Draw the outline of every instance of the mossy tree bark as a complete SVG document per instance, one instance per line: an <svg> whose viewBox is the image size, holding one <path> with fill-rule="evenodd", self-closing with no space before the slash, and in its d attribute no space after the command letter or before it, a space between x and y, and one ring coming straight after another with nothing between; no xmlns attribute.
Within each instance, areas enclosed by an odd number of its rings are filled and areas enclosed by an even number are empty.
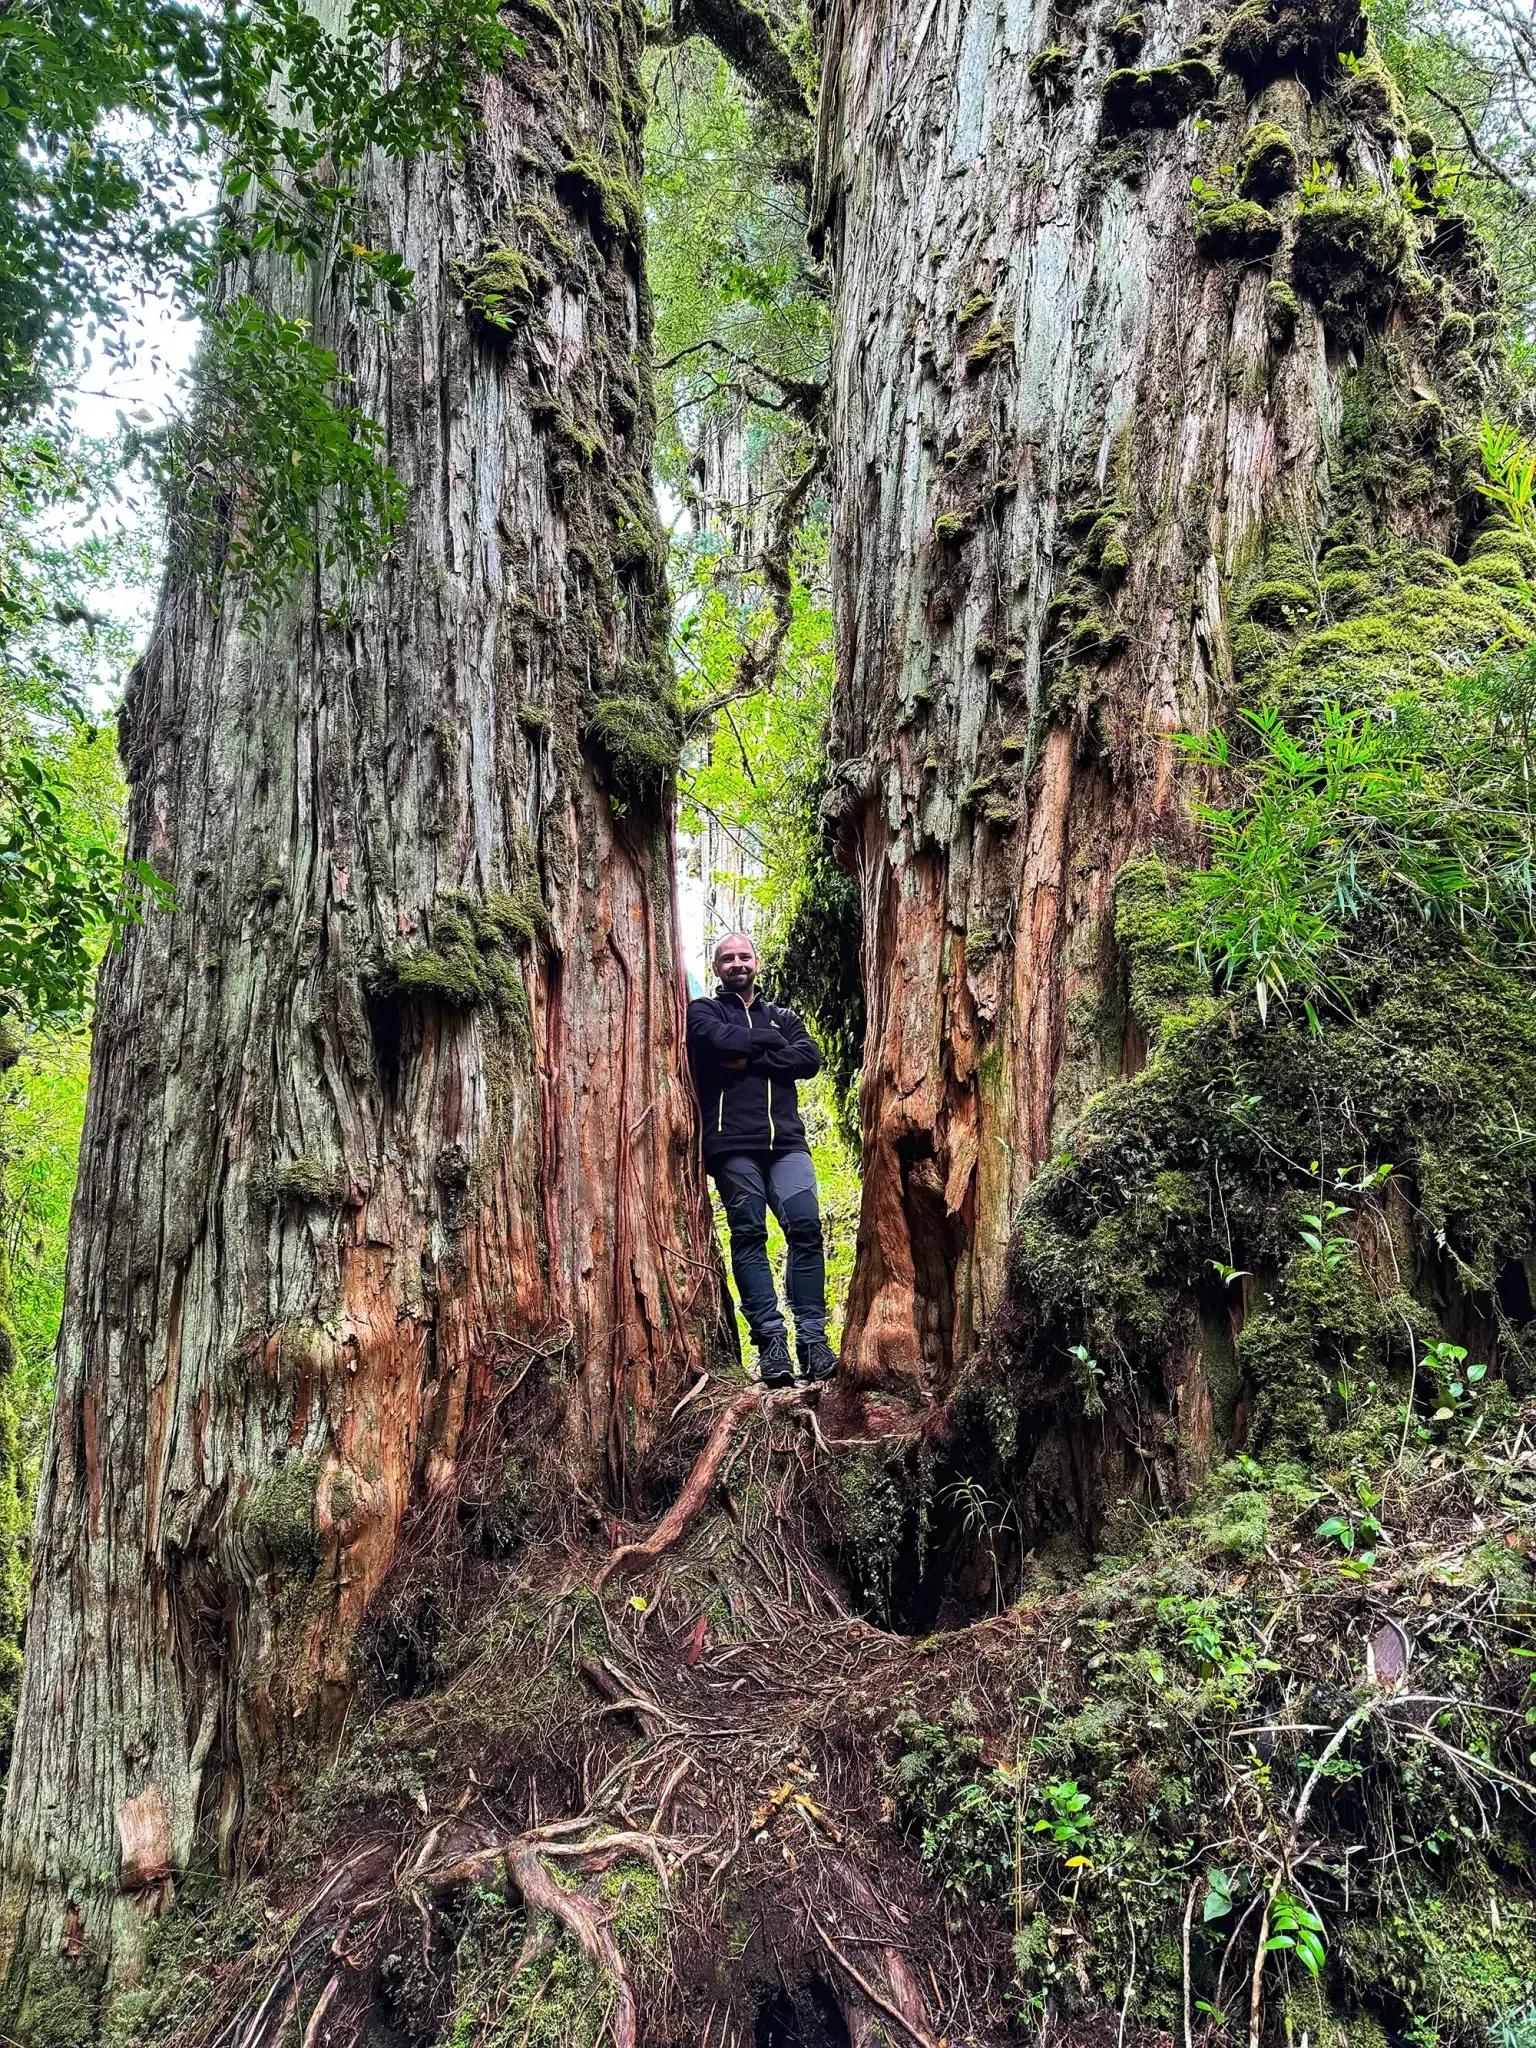
<svg viewBox="0 0 1536 2048"><path fill-rule="evenodd" d="M1129 855L1163 843L1187 856L1194 846L1176 734L1207 729L1230 706L1243 605L1283 542L1316 597L1319 533L1349 507L1372 531L1443 544L1454 528L1449 426L1481 387L1473 340L1477 284L1450 278L1441 221L1401 211L1396 184L1410 173L1399 105L1353 4L1253 0L1230 17L1192 0L1123 12L941 0L930 6L858 8L833 0L826 39L817 208L837 283L831 417L839 670L833 734L839 855L861 878L869 1023L863 1071L864 1203L845 1354L870 1419L943 1400L1004 1297L1007 1248L1025 1186L1087 1095L1140 1060L1140 1034L1123 1001L1113 928L1114 878ZM1370 375L1389 386L1394 418L1367 479L1340 440L1346 392ZM1297 189L1317 161L1333 189Z"/></svg>
<svg viewBox="0 0 1536 2048"><path fill-rule="evenodd" d="M636 186L643 23L633 0L583 0L521 21L527 51L486 81L464 155L367 163L361 193L374 243L399 249L415 274L415 302L390 330L358 312L345 274L236 279L334 347L410 496L407 527L374 580L318 570L269 617L253 615L231 574L174 566L124 716L133 856L155 862L176 896L108 961L102 981L54 1414L39 1491L34 1610L3 1844L7 1940L108 1946L158 1906L192 1858L248 1863L283 1812L285 1766L346 1717L350 1643L412 1500L451 1483L458 1448L503 1371L540 1354L563 1392L568 1485L623 1505L627 1474L720 1327L683 1057L666 790L676 739L665 653L665 553L651 498L647 311Z"/></svg>

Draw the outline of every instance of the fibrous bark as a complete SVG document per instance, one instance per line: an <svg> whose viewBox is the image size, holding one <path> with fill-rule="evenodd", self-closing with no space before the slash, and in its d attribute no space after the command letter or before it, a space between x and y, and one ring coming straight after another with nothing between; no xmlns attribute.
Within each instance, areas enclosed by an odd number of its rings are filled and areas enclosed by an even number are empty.
<svg viewBox="0 0 1536 2048"><path fill-rule="evenodd" d="M919 1407L946 1394L1004 1298L1006 1250L1024 1188L1086 1096L1142 1056L1119 994L1111 912L1115 874L1132 852L1192 848L1175 735L1217 723L1232 682L1231 591L1281 529L1311 549L1329 507L1346 352L1388 329L1405 414L1429 384L1427 331L1411 319L1390 160L1400 141L1383 72L1342 68L1338 53L1365 47L1353 7L1307 17L1257 1L1232 18L1189 0L1123 14L938 0L925 7L833 5L826 40L818 207L837 286L830 419L839 672L833 728L839 854L861 879L869 1024L863 1071L864 1206L845 1351L859 1386ZM1322 157L1343 190L1318 204L1289 191L1265 208L1234 190L1246 136L1259 126L1291 139L1290 167ZM1381 517L1411 537L1445 539L1447 499L1406 492ZM1326 288L1302 279L1299 242L1321 236ZM1235 185L1220 204L1192 206L1192 179Z"/></svg>
<svg viewBox="0 0 1536 2048"><path fill-rule="evenodd" d="M650 497L651 408L642 380L649 326L634 187L643 31L638 7L593 3L521 24L526 51L488 80L464 156L366 163L362 215L377 247L398 247L414 273L414 302L391 329L358 312L342 279L260 271L233 282L308 318L378 420L411 503L406 530L375 580L322 568L265 618L205 561L173 566L124 717L133 856L155 863L175 894L104 968L51 1433L42 1474L27 1675L2 1844L10 1940L103 1943L158 1906L194 1855L245 1865L283 1816L285 1768L300 1746L345 1722L351 1641L411 1501L450 1483L460 1442L503 1367L540 1353L564 1388L564 1433L546 1448L576 1488L625 1490L626 1474L700 1357L717 1308L691 1133L664 791L676 736L666 676L664 551Z"/></svg>

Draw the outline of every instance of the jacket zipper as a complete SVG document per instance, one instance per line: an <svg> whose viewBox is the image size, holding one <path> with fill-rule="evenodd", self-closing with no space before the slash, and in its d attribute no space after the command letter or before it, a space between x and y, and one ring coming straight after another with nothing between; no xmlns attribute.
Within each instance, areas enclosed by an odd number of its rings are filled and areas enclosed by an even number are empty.
<svg viewBox="0 0 1536 2048"><path fill-rule="evenodd" d="M772 1079L767 1077L767 1109L770 1139L770 1151L776 1146L776 1132L773 1115ZM725 1085L722 1081L717 1122L717 1133L723 1131L723 1118ZM749 1005L743 1001L743 1008L747 1015L749 1030L756 1030L752 1014L755 1004ZM738 995L737 1000L742 1000Z"/></svg>
<svg viewBox="0 0 1536 2048"><path fill-rule="evenodd" d="M767 1098L767 1110L770 1139L770 1151L774 1149L776 1142L776 1136L773 1115L773 1094L771 1076L766 1078ZM755 1025L752 1020L751 1011L749 1007L749 1029L755 1029Z"/></svg>

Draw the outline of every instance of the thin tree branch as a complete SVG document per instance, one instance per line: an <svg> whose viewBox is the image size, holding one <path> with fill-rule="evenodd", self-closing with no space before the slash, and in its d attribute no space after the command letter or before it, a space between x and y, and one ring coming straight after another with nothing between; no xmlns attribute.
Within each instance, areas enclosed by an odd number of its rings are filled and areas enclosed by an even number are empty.
<svg viewBox="0 0 1536 2048"><path fill-rule="evenodd" d="M1523 203L1529 203L1530 195L1486 152L1478 141L1462 109L1455 101L1426 82L1423 88L1427 95L1452 115L1462 132L1468 151L1485 174L1499 181L1520 198Z"/></svg>
<svg viewBox="0 0 1536 2048"><path fill-rule="evenodd" d="M806 94L786 49L778 40L768 16L745 0L693 0L684 9L692 32L703 35L770 107L806 119L812 113Z"/></svg>

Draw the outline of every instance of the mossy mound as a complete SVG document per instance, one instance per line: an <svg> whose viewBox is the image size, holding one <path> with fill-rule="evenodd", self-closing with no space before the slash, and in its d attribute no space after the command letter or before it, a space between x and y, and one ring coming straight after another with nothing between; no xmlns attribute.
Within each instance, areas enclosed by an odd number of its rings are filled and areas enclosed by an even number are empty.
<svg viewBox="0 0 1536 2048"><path fill-rule="evenodd" d="M481 897L445 896L427 911L427 944L403 946L391 953L374 979L373 994L379 999L430 998L450 1009L469 1011L487 1005L526 1016L528 1001L519 961L547 927L547 913L531 875L517 891L492 891Z"/></svg>
<svg viewBox="0 0 1536 2048"><path fill-rule="evenodd" d="M604 160L589 146L572 146L555 175L555 190L586 209L595 234L604 241L615 242L639 231L640 204L638 195L621 162Z"/></svg>
<svg viewBox="0 0 1536 2048"><path fill-rule="evenodd" d="M1297 183L1298 165L1296 146L1288 132L1273 122L1260 121L1244 138L1237 165L1239 194L1247 199L1268 202L1293 189Z"/></svg>
<svg viewBox="0 0 1536 2048"><path fill-rule="evenodd" d="M488 249L474 265L467 268L460 277L460 291L465 305L484 327L500 333L512 333L526 325L540 293L548 288L548 275L542 268L514 247L504 246Z"/></svg>
<svg viewBox="0 0 1536 2048"><path fill-rule="evenodd" d="M587 741L604 766L611 789L620 803L655 801L669 785L681 756L681 731L671 690L653 695L609 695L598 699L587 728Z"/></svg>
<svg viewBox="0 0 1536 2048"><path fill-rule="evenodd" d="M1145 17L1139 10L1128 10L1115 18L1109 25L1108 36L1117 65L1129 66L1144 46L1146 35Z"/></svg>
<svg viewBox="0 0 1536 2048"><path fill-rule="evenodd" d="M1198 106L1213 97L1217 88L1216 72L1206 60L1196 57L1145 70L1125 68L1111 72L1103 91L1104 130L1108 134L1174 127Z"/></svg>
<svg viewBox="0 0 1536 2048"><path fill-rule="evenodd" d="M1266 298L1266 326L1271 345L1278 350L1290 346L1300 313L1300 303L1293 288L1284 279L1272 279L1267 287Z"/></svg>
<svg viewBox="0 0 1536 2048"><path fill-rule="evenodd" d="M1358 0L1248 0L1229 19L1219 42L1221 64L1241 77L1251 97L1276 76L1294 75L1319 84L1336 66L1341 53L1359 57L1367 47L1367 20Z"/></svg>
<svg viewBox="0 0 1536 2048"><path fill-rule="evenodd" d="M1382 322L1397 297L1408 244L1402 209L1380 192L1351 190L1321 195L1299 209L1293 265L1294 284L1317 304L1330 334L1347 343L1362 342L1368 329Z"/></svg>
<svg viewBox="0 0 1536 2048"><path fill-rule="evenodd" d="M1071 51L1060 45L1051 45L1032 58L1027 68L1031 84L1047 98L1054 98L1064 91L1070 74L1072 63Z"/></svg>
<svg viewBox="0 0 1536 2048"><path fill-rule="evenodd" d="M1279 244L1281 232L1279 220L1265 207L1250 199L1239 198L1202 206L1196 217L1195 242L1197 250L1209 260L1249 263L1267 259Z"/></svg>

